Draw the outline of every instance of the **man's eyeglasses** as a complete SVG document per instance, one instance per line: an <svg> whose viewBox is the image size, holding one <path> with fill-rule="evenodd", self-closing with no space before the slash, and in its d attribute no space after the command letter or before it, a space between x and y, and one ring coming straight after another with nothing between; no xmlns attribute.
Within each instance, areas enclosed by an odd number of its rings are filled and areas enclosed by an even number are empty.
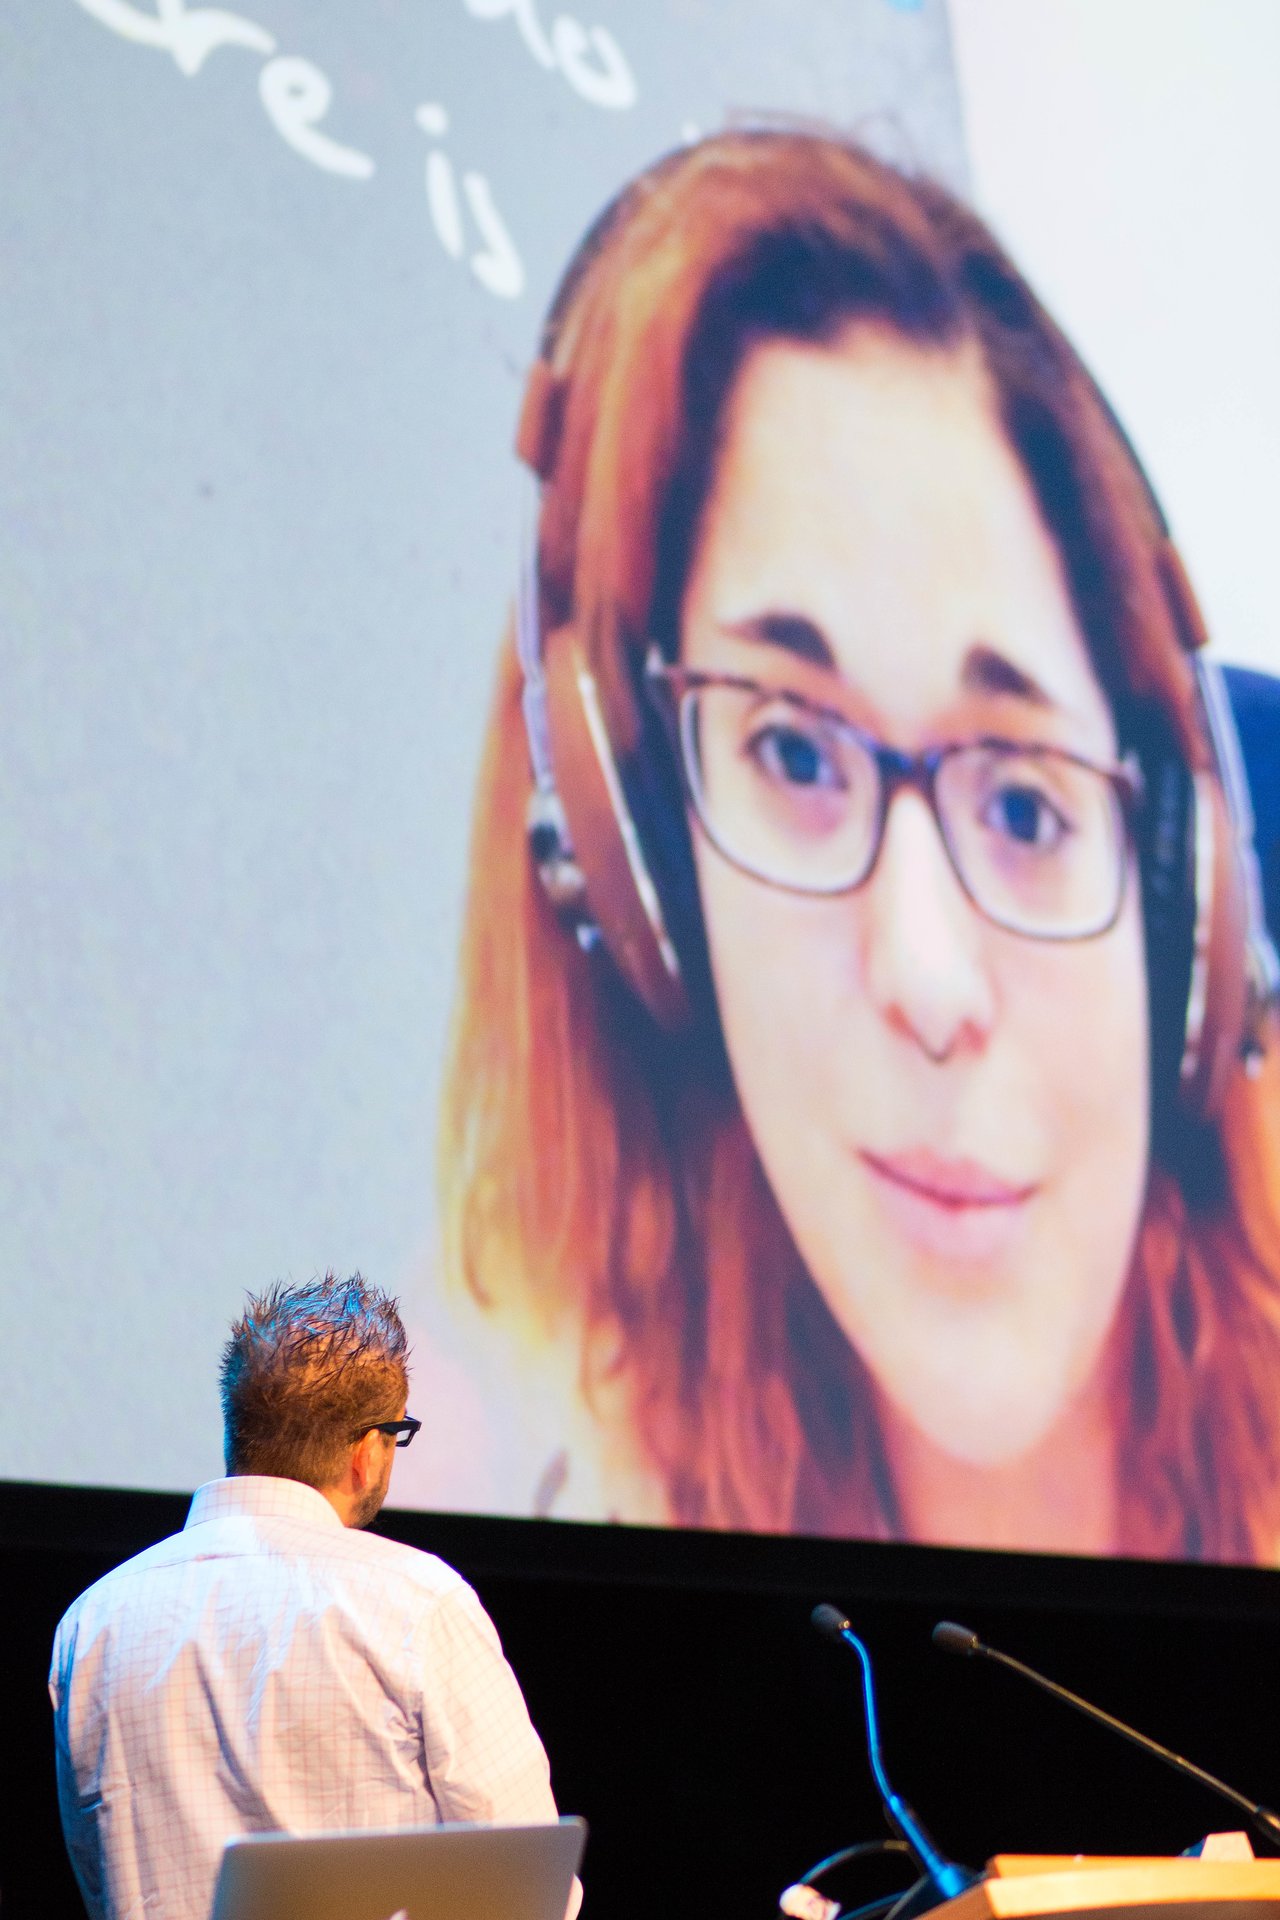
<svg viewBox="0 0 1280 1920"><path fill-rule="evenodd" d="M408 1447L421 1428L423 1422L411 1416L407 1416L401 1420L373 1423L361 1429L353 1438L358 1440L371 1431L377 1431L393 1438L398 1449Z"/></svg>
<svg viewBox="0 0 1280 1920"><path fill-rule="evenodd" d="M801 894L836 895L856 890L870 878L881 850L891 801L901 787L918 790L932 811L948 860L966 896L983 916L1001 928L1039 940L1078 941L1106 932L1119 916L1128 872L1131 816L1143 790L1136 759L1108 767L1052 745L983 738L948 743L913 756L878 742L842 715L793 692L734 675L706 673L667 664L653 648L646 663L646 679L671 698L686 791L708 840L728 862L768 885Z"/></svg>

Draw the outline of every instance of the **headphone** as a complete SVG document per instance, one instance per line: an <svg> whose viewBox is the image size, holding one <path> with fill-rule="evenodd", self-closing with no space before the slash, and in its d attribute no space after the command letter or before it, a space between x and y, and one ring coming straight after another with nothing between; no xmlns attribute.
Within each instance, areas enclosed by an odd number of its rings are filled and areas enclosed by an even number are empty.
<svg viewBox="0 0 1280 1920"><path fill-rule="evenodd" d="M1179 1123L1211 1121L1218 1112L1229 1077L1239 1062L1255 1072L1263 1055L1267 1012L1280 990L1280 959L1267 929L1251 802L1241 748L1221 668L1203 653L1208 637L1201 611L1154 492L1128 438L1114 423L1158 519L1156 566L1165 602L1192 675L1208 766L1193 769L1168 737L1138 755L1145 785L1135 826L1142 894L1150 1020L1153 1111L1158 1146L1172 1150L1180 1137Z"/></svg>
<svg viewBox="0 0 1280 1920"><path fill-rule="evenodd" d="M533 778L526 823L531 856L547 897L585 950L603 945L624 981L660 1027L675 1030L691 1021L704 957L686 811L669 742L652 702L636 687L634 738L624 753L616 746L596 676L572 623L543 632L537 521L542 484L552 483L569 379L551 365L561 317L590 259L631 191L626 188L598 219L572 261L552 305L523 399L515 449L534 479L516 607L516 641L523 682L522 706ZM1137 744L1144 784L1135 831L1142 888L1150 1013L1152 1104L1158 1146L1174 1149L1187 1123L1211 1120L1238 1061L1253 1069L1262 1055L1267 1011L1280 991L1280 962L1266 925L1251 803L1240 744L1220 668L1205 657L1206 626L1160 504L1133 445L1087 370L1084 375L1124 448L1156 522L1156 573L1194 683L1210 765L1203 770L1189 766L1166 722Z"/></svg>
<svg viewBox="0 0 1280 1920"><path fill-rule="evenodd" d="M572 624L543 633L540 619L536 519L531 514L516 609L516 645L523 678L522 708L533 780L526 811L526 829L533 862L548 899L586 952L603 944L627 985L662 1029L680 1029L693 1017L690 984L699 918L685 807L667 739L648 700L637 697L638 735L634 751L624 757L617 752L609 728L598 683ZM528 394L540 386L546 363L537 364ZM522 424L519 447L529 444Z"/></svg>

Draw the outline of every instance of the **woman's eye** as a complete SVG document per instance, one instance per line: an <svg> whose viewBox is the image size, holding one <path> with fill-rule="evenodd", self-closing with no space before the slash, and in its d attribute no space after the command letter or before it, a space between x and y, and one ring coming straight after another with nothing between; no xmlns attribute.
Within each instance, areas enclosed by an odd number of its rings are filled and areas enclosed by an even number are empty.
<svg viewBox="0 0 1280 1920"><path fill-rule="evenodd" d="M747 743L747 750L769 780L790 786L839 788L845 784L836 758L817 734L796 724L775 722L755 729Z"/></svg>
<svg viewBox="0 0 1280 1920"><path fill-rule="evenodd" d="M1049 852L1057 847L1071 830L1068 821L1043 791L1029 784L1010 783L995 788L988 798L983 813L984 825L1019 845Z"/></svg>

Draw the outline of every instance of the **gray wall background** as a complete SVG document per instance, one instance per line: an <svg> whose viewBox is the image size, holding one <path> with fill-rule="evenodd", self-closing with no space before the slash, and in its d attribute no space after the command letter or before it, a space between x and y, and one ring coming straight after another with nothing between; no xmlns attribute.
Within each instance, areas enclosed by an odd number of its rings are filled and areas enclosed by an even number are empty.
<svg viewBox="0 0 1280 1920"><path fill-rule="evenodd" d="M245 1288L334 1266L412 1290L432 1268L432 1122L457 943L473 765L518 548L520 479L509 451L522 380L548 295L580 232L622 179L680 139L743 111L780 110L830 118L964 185L961 129L942 0L583 0L572 16L554 0L256 0L229 16L172 0L5 0L0 9L0 1063L0 1268L7 1305L0 1363L0 1476L183 1489L220 1470L215 1357ZM464 175L480 175L521 264L522 291L493 291L470 261L483 244ZM429 209L425 172L432 151L460 193L461 255L450 254ZM584 96L604 67L596 27L622 52L634 102L607 107ZM332 104L313 126L305 110L328 82Z"/></svg>

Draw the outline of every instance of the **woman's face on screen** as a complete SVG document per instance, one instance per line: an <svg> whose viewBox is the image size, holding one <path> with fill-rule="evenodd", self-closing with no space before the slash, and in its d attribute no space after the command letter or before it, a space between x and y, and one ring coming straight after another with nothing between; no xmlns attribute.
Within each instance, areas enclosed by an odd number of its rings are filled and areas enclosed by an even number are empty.
<svg viewBox="0 0 1280 1920"><path fill-rule="evenodd" d="M1087 939L1041 940L994 925L966 897L923 792L898 789L871 876L853 890L824 897L779 889L739 869L695 832L697 871L719 1008L739 1098L770 1183L816 1286L872 1376L883 1409L952 1457L977 1465L1007 1464L1033 1448L1101 1375L1102 1358L1131 1259L1148 1167L1148 1070L1145 978L1136 877L1123 833L1116 834L1125 894L1113 926ZM830 348L769 340L750 351L727 408L721 448L682 607L682 666L801 694L866 735L906 753L990 737L1049 746L1112 767L1117 753L1113 722L1074 615L1058 555L998 419L977 350L921 350L866 324ZM777 699L750 733L751 771L823 827L852 804L853 775L816 757L811 735L777 724ZM963 819L999 805L1018 860L1048 835L1070 836L1036 770L988 797L951 799Z"/></svg>

